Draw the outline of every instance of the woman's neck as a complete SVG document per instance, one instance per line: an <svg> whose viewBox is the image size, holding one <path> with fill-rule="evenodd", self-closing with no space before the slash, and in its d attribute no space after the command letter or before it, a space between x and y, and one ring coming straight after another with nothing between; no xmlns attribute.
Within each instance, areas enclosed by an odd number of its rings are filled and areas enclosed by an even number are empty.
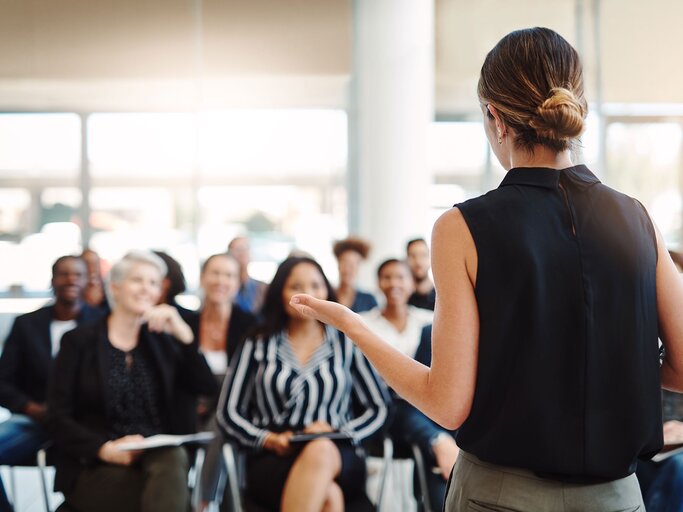
<svg viewBox="0 0 683 512"><path fill-rule="evenodd" d="M142 316L133 314L114 308L108 319L108 335L110 343L115 347L121 350L126 351L131 350L137 346L140 329L143 322Z"/></svg>
<svg viewBox="0 0 683 512"><path fill-rule="evenodd" d="M230 317L232 310L232 304L224 302L206 302L201 312L202 319L211 322L224 322Z"/></svg>
<svg viewBox="0 0 683 512"><path fill-rule="evenodd" d="M406 327L408 316L408 304L387 304L381 314L401 333Z"/></svg>
<svg viewBox="0 0 683 512"><path fill-rule="evenodd" d="M574 166L571 160L571 154L569 149L560 152L556 152L544 146L536 146L532 154L524 149L515 149L510 152L510 168L523 167L542 167L556 169L562 169Z"/></svg>
<svg viewBox="0 0 683 512"><path fill-rule="evenodd" d="M348 293L356 290L354 288L352 283L348 283L343 281L341 281L337 290L340 293Z"/></svg>
<svg viewBox="0 0 683 512"><path fill-rule="evenodd" d="M296 338L297 339L319 339L324 329L320 323L316 320L299 318L290 318L287 328L288 335L290 339Z"/></svg>
<svg viewBox="0 0 683 512"><path fill-rule="evenodd" d="M342 282L339 287L336 291L338 301L342 304L348 307L352 306L356 296L356 289L350 284Z"/></svg>

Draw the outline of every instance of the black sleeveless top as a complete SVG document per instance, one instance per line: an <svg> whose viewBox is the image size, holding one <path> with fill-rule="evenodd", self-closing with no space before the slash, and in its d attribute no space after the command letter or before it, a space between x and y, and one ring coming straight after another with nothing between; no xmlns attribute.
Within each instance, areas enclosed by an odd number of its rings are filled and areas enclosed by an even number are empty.
<svg viewBox="0 0 683 512"><path fill-rule="evenodd" d="M612 480L634 473L637 457L649 458L662 447L658 330L655 286L657 255L655 231L643 206L635 200L605 186L583 164L566 169L516 168L509 171L498 189L458 205L476 244L478 267L475 291L480 317L479 357L474 399L470 415L457 433L459 447L490 463L528 469L543 476L569 481Z"/></svg>

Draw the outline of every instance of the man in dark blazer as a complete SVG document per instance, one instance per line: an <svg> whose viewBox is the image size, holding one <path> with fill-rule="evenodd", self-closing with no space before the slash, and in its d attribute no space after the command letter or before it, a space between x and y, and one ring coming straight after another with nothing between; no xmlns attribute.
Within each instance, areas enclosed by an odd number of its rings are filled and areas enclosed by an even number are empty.
<svg viewBox="0 0 683 512"><path fill-rule="evenodd" d="M82 294L87 281L87 269L82 259L74 256L63 256L56 260L52 268L52 287L55 299L53 304L17 317L5 342L0 359L0 405L12 411L12 416L0 425L0 465L10 465L33 462L36 453L47 440L44 424L46 416L46 397L48 376L63 334L81 324L98 318L102 313L85 305L82 300ZM11 510L0 482L0 511Z"/></svg>

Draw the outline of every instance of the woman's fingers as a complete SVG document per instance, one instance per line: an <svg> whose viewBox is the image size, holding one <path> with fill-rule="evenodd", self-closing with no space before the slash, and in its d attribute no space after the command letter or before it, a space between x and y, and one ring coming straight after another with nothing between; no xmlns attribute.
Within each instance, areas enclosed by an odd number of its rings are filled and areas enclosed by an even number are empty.
<svg viewBox="0 0 683 512"><path fill-rule="evenodd" d="M353 313L343 305L333 302L317 299L309 295L303 294L297 294L292 297L290 304L301 314L332 326L339 330L345 331L348 320Z"/></svg>
<svg viewBox="0 0 683 512"><path fill-rule="evenodd" d="M315 302L323 302L308 295L303 294L294 295L291 299L290 304L302 315L322 321L318 312L312 305Z"/></svg>

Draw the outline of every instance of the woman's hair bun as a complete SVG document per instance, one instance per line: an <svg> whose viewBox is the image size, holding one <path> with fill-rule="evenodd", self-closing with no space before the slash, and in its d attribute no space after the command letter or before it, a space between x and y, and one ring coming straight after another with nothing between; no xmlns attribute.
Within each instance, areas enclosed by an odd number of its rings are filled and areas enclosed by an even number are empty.
<svg viewBox="0 0 683 512"><path fill-rule="evenodd" d="M536 132L539 137L556 141L574 139L580 136L584 128L584 122L587 112L587 106L569 89L562 87L552 88L549 95L538 108L535 116L531 119L529 124Z"/></svg>

